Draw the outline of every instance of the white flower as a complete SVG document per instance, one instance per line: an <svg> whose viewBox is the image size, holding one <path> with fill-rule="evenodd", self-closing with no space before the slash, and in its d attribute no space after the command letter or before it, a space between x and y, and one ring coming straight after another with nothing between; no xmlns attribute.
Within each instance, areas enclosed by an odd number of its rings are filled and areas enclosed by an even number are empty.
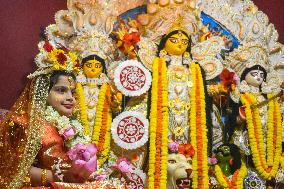
<svg viewBox="0 0 284 189"><path fill-rule="evenodd" d="M71 120L65 116L62 116L55 110L50 106L47 106L45 113L45 117L46 121L47 121L54 124L54 125L58 130L59 134L62 135L66 129L72 127L75 129L76 133L73 138L69 139L64 141L66 146L69 148L71 148L77 144L79 143L83 144L90 143L91 139L90 136L85 136L84 133L83 127L79 121L77 120Z"/></svg>

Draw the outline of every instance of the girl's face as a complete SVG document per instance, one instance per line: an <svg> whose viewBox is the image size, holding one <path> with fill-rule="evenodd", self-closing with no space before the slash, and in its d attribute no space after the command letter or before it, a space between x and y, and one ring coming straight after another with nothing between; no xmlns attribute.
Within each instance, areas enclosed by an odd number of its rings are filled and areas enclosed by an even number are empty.
<svg viewBox="0 0 284 189"><path fill-rule="evenodd" d="M245 81L250 85L251 85L255 87L259 87L262 83L264 80L264 72L260 70L251 70L245 77Z"/></svg>
<svg viewBox="0 0 284 189"><path fill-rule="evenodd" d="M75 105L76 101L74 96L75 92L75 82L72 77L68 76L64 76L62 75L58 77L58 81L57 82L51 89L48 96L47 100L48 104L58 111L61 116L71 117L72 115L73 109Z"/></svg>
<svg viewBox="0 0 284 189"><path fill-rule="evenodd" d="M167 52L168 54L173 55L177 55L179 56L183 54L186 50L189 44L189 40L187 36L181 32L180 32L176 34L175 34L168 38L165 44L165 48L164 48Z"/></svg>

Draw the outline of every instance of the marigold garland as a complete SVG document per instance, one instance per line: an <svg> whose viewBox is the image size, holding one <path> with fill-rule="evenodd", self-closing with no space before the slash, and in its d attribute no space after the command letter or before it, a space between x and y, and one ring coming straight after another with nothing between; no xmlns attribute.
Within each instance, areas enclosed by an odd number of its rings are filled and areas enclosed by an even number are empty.
<svg viewBox="0 0 284 189"><path fill-rule="evenodd" d="M149 133L150 139L150 144L149 149L150 147L149 156L149 161L148 180L148 187L149 189L153 189L154 187L154 181L155 167L156 143L156 133L157 113L157 102L158 96L156 92L158 85L158 59L155 59L153 65L153 69L152 67L153 72L151 96L151 102L150 121L150 135Z"/></svg>
<svg viewBox="0 0 284 189"><path fill-rule="evenodd" d="M284 159L283 154L280 158L280 165L283 170L284 168Z"/></svg>
<svg viewBox="0 0 284 189"><path fill-rule="evenodd" d="M110 88L108 84L103 84L100 89L100 91L98 97L98 102L96 108L96 114L94 126L93 125L92 143L94 143L98 146L99 156L98 160L99 160L101 166L104 163L108 156L109 151L110 147L110 143L111 137L110 130L112 118L111 110L109 104L107 96L110 95ZM84 134L90 136L90 132L89 123L87 117L87 106L86 108L84 93L82 85L79 82L77 85L76 91L78 95L80 110L80 115L82 123L84 127Z"/></svg>
<svg viewBox="0 0 284 189"><path fill-rule="evenodd" d="M220 185L225 188L232 189L242 189L243 187L243 180L247 173L247 169L245 163L242 162L241 168L235 171L232 177L232 179L230 182L229 180L223 173L219 165L215 165L215 171L216 177Z"/></svg>
<svg viewBox="0 0 284 189"><path fill-rule="evenodd" d="M162 124L163 128L162 133L162 137L161 156L161 168L160 183L160 187L162 188L166 188L167 184L167 173L168 153L168 119L169 121L168 114L168 89L167 70L166 63L165 61L162 65L162 107L163 117Z"/></svg>
<svg viewBox="0 0 284 189"><path fill-rule="evenodd" d="M82 83L77 83L76 86L76 93L78 97L79 104L80 110L80 119L84 128L84 134L90 136L90 131L88 119L87 114L87 108L85 103L85 99L84 90L81 84Z"/></svg>
<svg viewBox="0 0 284 189"><path fill-rule="evenodd" d="M256 169L262 178L269 180L275 176L277 172L279 165L281 156L282 148L282 133L281 120L280 105L276 99L269 101L268 106L268 111L267 134L267 141L266 150L264 147L264 141L263 136L262 126L260 118L259 108L255 107L252 110L251 105L258 103L254 95L250 93L246 93L241 96L241 100L244 105L245 103L245 109L249 138L250 145L252 153L253 159ZM270 93L267 97L271 97Z"/></svg>
<svg viewBox="0 0 284 189"><path fill-rule="evenodd" d="M110 106L108 100L108 98L110 94L110 86L107 84L103 84L101 87L100 92L98 96L98 101L96 109L96 114L94 126L93 130L92 141L94 143L98 146L99 153L99 157L98 159L101 165L104 163L108 156L110 147L110 131L112 118Z"/></svg>
<svg viewBox="0 0 284 189"><path fill-rule="evenodd" d="M207 147L208 141L207 136L206 117L206 113L205 94L203 80L200 67L198 64L192 63L190 67L191 68L193 85L191 93L190 101L191 105L190 114L190 135L191 143L196 150L197 154L193 157L192 162L193 170L196 174L193 175L193 183L191 187L201 189L205 188L209 188L208 166L207 161Z"/></svg>
<svg viewBox="0 0 284 189"><path fill-rule="evenodd" d="M150 145L149 160L148 183L148 189L159 188L166 188L167 178L167 166L168 144L168 140L167 136L168 132L168 105L167 74L166 61L158 58L154 60L153 69L152 90L151 92L152 96L150 118Z"/></svg>

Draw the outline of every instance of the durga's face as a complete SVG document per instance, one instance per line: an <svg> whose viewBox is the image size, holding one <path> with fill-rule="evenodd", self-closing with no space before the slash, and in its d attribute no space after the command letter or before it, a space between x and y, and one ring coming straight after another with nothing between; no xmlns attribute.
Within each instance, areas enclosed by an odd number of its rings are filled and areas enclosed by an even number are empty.
<svg viewBox="0 0 284 189"><path fill-rule="evenodd" d="M172 55L176 55L178 56L183 55L183 54L186 50L189 44L189 39L184 33L180 32L177 33L172 35L167 39L164 49L168 54Z"/></svg>

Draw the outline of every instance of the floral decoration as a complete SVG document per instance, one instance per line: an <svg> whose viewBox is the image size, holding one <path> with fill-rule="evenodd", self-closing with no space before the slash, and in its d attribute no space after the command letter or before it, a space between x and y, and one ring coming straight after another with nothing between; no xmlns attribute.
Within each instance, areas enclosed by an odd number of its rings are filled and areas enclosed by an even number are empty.
<svg viewBox="0 0 284 189"><path fill-rule="evenodd" d="M77 144L85 144L90 142L91 140L89 136L84 135L84 129L80 122L77 120L71 120L65 116L62 116L55 110L50 106L47 106L46 110L45 111L45 117L46 121L53 123L56 128L57 128L59 133L65 140L64 142L67 147L70 148L76 145Z"/></svg>
<svg viewBox="0 0 284 189"><path fill-rule="evenodd" d="M191 157L195 154L195 150L194 150L192 145L190 144L179 144L178 151L179 153L184 155L186 158Z"/></svg>
<svg viewBox="0 0 284 189"><path fill-rule="evenodd" d="M237 75L236 74L236 73L229 71L226 67L222 72L219 77L220 77L221 83L223 86L225 90L229 90L228 89L233 91L236 85L239 84L239 80L240 81Z"/></svg>
<svg viewBox="0 0 284 189"><path fill-rule="evenodd" d="M74 175L79 177L85 174L89 176L90 175L97 170L97 155L96 157L97 150L96 146L93 144L76 144L74 147L67 152L67 155L72 162L72 172Z"/></svg>
<svg viewBox="0 0 284 189"><path fill-rule="evenodd" d="M282 146L282 134L281 117L280 106L277 99L272 100L268 102L268 114L266 148L264 148L264 135L262 127L259 109L258 107L253 107L251 106L257 103L256 97L251 93L246 93L241 96L241 100L245 107L246 120L248 129L249 141L251 149L253 162L257 171L262 178L269 180L275 176L277 172L281 160ZM268 98L272 96L272 94L268 94Z"/></svg>

